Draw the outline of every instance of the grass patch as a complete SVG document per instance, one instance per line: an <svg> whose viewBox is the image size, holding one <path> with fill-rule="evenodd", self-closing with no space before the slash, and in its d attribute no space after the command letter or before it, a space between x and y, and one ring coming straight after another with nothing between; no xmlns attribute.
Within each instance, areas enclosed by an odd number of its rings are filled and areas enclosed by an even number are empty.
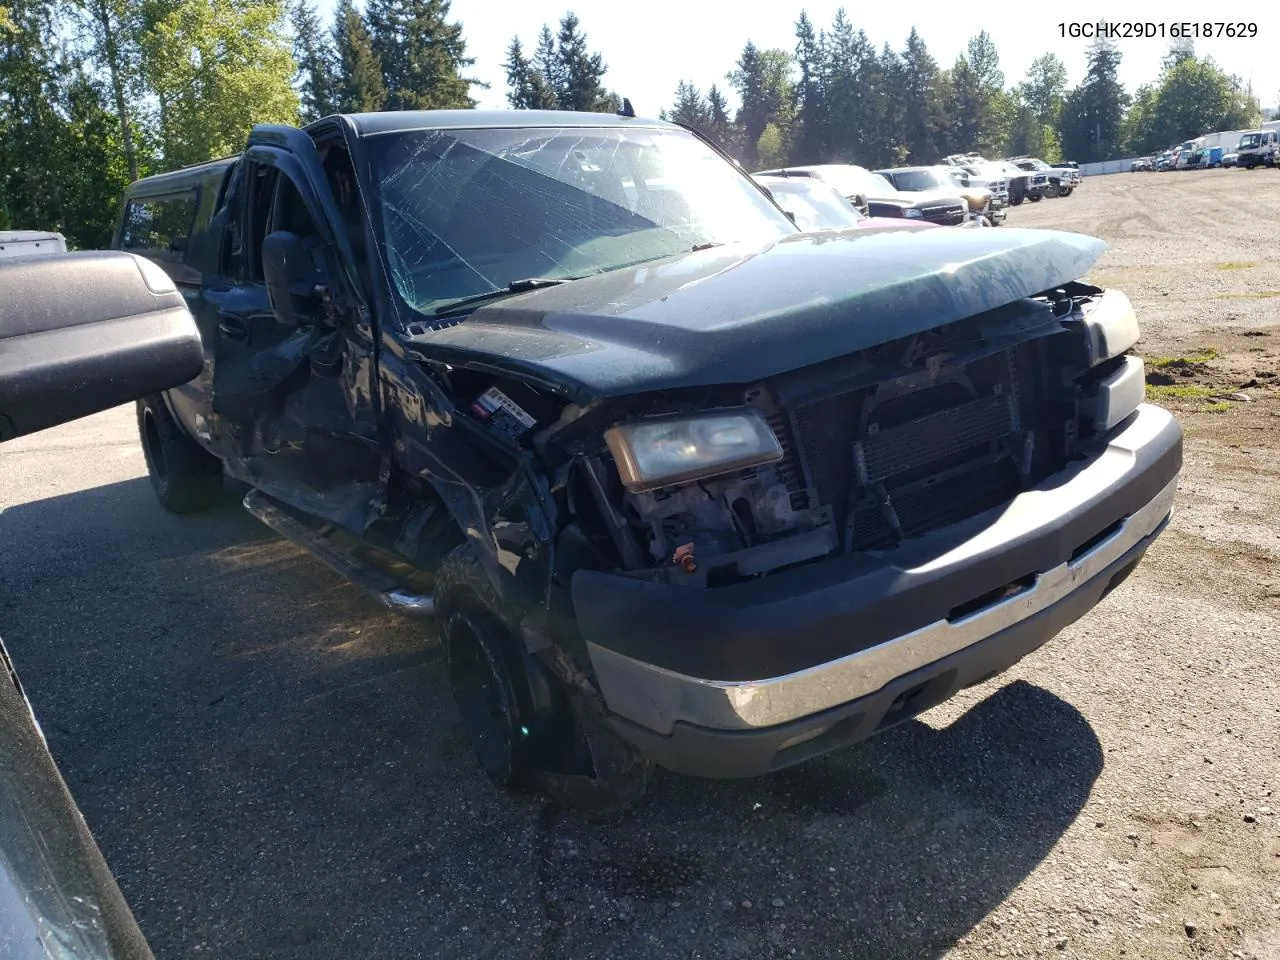
<svg viewBox="0 0 1280 960"><path fill-rule="evenodd" d="M1194 384L1177 384L1173 385L1148 385L1146 389L1148 396L1155 399L1196 399L1210 397L1220 392L1210 388Z"/></svg>
<svg viewBox="0 0 1280 960"><path fill-rule="evenodd" d="M1211 346L1197 348L1185 356L1153 358L1148 362L1150 366L1157 368L1181 368L1208 362L1218 358L1220 354L1218 350Z"/></svg>
<svg viewBox="0 0 1280 960"><path fill-rule="evenodd" d="M1258 264L1255 262L1228 262L1215 265L1218 270L1235 270L1255 268Z"/></svg>
<svg viewBox="0 0 1280 960"><path fill-rule="evenodd" d="M1280 290L1265 290L1261 291L1253 291L1237 293L1217 294L1212 297L1216 300L1251 299L1263 299L1280 297Z"/></svg>
<svg viewBox="0 0 1280 960"><path fill-rule="evenodd" d="M1231 409L1233 405L1231 402L1222 401L1211 403L1203 408L1203 412L1214 413L1223 413Z"/></svg>

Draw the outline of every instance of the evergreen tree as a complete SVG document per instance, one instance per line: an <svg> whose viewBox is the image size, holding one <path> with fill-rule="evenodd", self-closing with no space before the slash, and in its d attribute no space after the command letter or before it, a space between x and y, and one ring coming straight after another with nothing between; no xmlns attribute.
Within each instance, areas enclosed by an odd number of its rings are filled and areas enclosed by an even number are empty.
<svg viewBox="0 0 1280 960"><path fill-rule="evenodd" d="M1088 48L1086 73L1082 83L1065 95L1060 128L1062 147L1065 155L1078 162L1092 162L1114 157L1120 145L1121 124L1129 99L1118 79L1118 69L1122 56L1113 41L1099 36Z"/></svg>
<svg viewBox="0 0 1280 960"><path fill-rule="evenodd" d="M815 29L806 12L802 11L796 25L797 43L795 57L799 78L795 89L797 130L793 150L795 160L800 163L819 162L828 156L830 137L830 116L825 87L826 66L824 38Z"/></svg>
<svg viewBox="0 0 1280 960"><path fill-rule="evenodd" d="M734 154L737 149L736 131L728 110L727 98L714 83L708 90L707 99L708 120L705 135L727 153Z"/></svg>
<svg viewBox="0 0 1280 960"><path fill-rule="evenodd" d="M1054 53L1046 53L1035 58L1028 69L1024 79L1017 87L1017 94L1020 100L1029 110L1036 123L1043 125L1057 125L1067 84L1067 70L1061 60Z"/></svg>
<svg viewBox="0 0 1280 960"><path fill-rule="evenodd" d="M577 16L570 12L562 17L557 34L543 24L532 58L526 58L517 37L509 46L506 64L509 102L514 106L593 112L611 112L621 108L621 97L605 88L603 80L607 67L600 53L590 51Z"/></svg>
<svg viewBox="0 0 1280 960"><path fill-rule="evenodd" d="M561 85L557 92L561 109L577 111L613 110L615 106L614 100L602 84L606 66L600 53L588 51L586 35L580 30L580 23L576 15L569 11L561 19L557 41L557 54L560 67Z"/></svg>
<svg viewBox="0 0 1280 960"><path fill-rule="evenodd" d="M710 108L698 89L690 83L681 80L677 86L675 103L670 111L664 111L662 118L670 122L685 124L704 133L710 122Z"/></svg>
<svg viewBox="0 0 1280 960"><path fill-rule="evenodd" d="M509 87L508 100L511 107L517 109L555 109L558 105L554 92L550 89L544 77L525 56L519 38L512 39L504 66Z"/></svg>
<svg viewBox="0 0 1280 960"><path fill-rule="evenodd" d="M294 0L288 10L294 36L294 57L298 71L297 81L300 89L301 112L304 123L338 112L339 82L336 50L332 34L322 28L317 10L308 0Z"/></svg>
<svg viewBox="0 0 1280 960"><path fill-rule="evenodd" d="M938 139L942 126L938 93L938 67L918 32L912 28L901 56L901 78L900 93L902 116L903 144L908 150L907 158L912 164L935 163L941 156Z"/></svg>
<svg viewBox="0 0 1280 960"><path fill-rule="evenodd" d="M387 98L380 59L374 50L371 36L364 18L350 0L338 0L333 28L334 42L337 60L337 83L336 96L338 108L344 113L376 112L385 109Z"/></svg>
<svg viewBox="0 0 1280 960"><path fill-rule="evenodd" d="M761 50L748 40L736 68L727 76L740 96L741 104L736 123L742 135L741 160L750 167L758 164L758 143L767 125L774 123L783 141L789 141L792 118L793 98L789 78L790 54L783 50Z"/></svg>
<svg viewBox="0 0 1280 960"><path fill-rule="evenodd" d="M461 74L464 69L473 65L474 59L466 56L466 45L460 23L449 22L450 0L369 0L368 19L373 48L381 63L383 80L387 93L386 110L470 109L476 105L469 92L471 82Z"/></svg>

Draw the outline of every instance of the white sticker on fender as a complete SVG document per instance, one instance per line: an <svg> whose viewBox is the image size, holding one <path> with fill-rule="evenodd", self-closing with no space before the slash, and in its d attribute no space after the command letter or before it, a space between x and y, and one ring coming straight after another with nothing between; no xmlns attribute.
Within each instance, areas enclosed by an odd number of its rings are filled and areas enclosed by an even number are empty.
<svg viewBox="0 0 1280 960"><path fill-rule="evenodd" d="M517 404L497 388L492 387L479 397L473 404L473 409L481 416L487 419L500 408L504 410L513 417L525 428L529 429L536 425L536 420Z"/></svg>

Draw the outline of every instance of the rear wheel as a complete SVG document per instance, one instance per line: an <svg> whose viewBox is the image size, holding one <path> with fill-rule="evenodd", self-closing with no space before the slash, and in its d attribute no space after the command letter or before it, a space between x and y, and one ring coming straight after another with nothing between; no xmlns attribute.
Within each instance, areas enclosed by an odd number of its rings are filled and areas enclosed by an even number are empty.
<svg viewBox="0 0 1280 960"><path fill-rule="evenodd" d="M174 418L161 395L153 395L137 401L136 405L139 433L151 483L158 500L165 509L176 514L192 513L211 508L221 502L223 491L223 470L221 461L205 450L185 433Z"/></svg>
<svg viewBox="0 0 1280 960"><path fill-rule="evenodd" d="M490 781L503 788L533 787L557 804L589 814L606 815L623 811L641 800L652 774L652 765L610 728L594 699L563 682L540 660L531 655L498 613L501 603L471 544L462 544L444 559L435 577L435 600L451 690L470 747Z"/></svg>
<svg viewBox="0 0 1280 960"><path fill-rule="evenodd" d="M1042 198L1042 195L1036 194L1038 195L1032 195L1028 197L1028 200L1033 203L1039 202Z"/></svg>

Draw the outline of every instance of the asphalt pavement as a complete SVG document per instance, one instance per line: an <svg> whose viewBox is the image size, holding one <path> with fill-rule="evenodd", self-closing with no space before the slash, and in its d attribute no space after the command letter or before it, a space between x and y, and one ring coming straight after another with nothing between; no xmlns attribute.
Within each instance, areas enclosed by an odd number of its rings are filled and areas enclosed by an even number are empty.
<svg viewBox="0 0 1280 960"><path fill-rule="evenodd" d="M56 758L158 957L386 958L425 957L829 957L872 946L878 956L942 956L1041 862L1079 813L1102 766L1102 750L1088 723L1072 706L1034 683L993 684L949 727L913 722L859 748L762 780L716 783L659 775L642 809L612 824L589 823L546 807L536 796L503 795L488 784L469 757L443 680L439 647L428 626L389 614L300 551L277 539L235 505L194 517L170 517L152 497L129 407L0 447L0 624Z"/></svg>

